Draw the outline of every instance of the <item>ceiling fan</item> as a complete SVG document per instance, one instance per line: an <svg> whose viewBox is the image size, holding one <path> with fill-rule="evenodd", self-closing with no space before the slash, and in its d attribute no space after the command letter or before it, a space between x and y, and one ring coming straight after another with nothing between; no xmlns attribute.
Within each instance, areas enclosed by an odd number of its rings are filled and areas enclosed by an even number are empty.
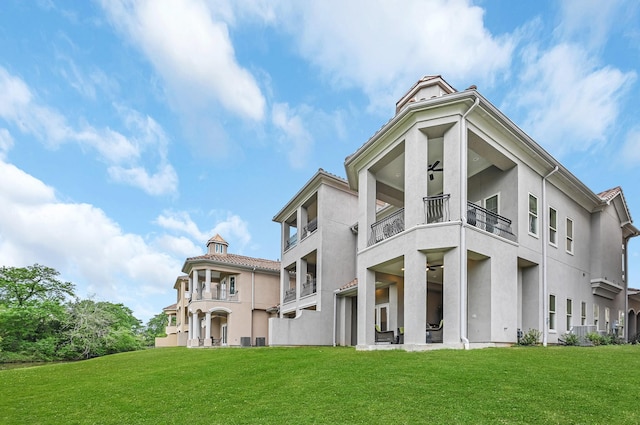
<svg viewBox="0 0 640 425"><path fill-rule="evenodd" d="M438 165L441 163L439 162L441 161L437 160L432 164L428 165L429 180L431 180L431 182L434 178L434 172L442 172L443 170L443 168L442 167L438 168Z"/></svg>

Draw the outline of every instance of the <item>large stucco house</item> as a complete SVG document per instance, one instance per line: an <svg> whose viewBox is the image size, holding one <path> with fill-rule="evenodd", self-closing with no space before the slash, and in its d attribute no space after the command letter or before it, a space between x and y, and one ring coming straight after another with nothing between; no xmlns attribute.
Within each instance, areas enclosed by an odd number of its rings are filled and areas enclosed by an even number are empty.
<svg viewBox="0 0 640 425"><path fill-rule="evenodd" d="M634 318L633 330L637 330L638 304L630 307L627 292L627 242L637 235L621 187L595 194L473 87L459 92L438 75L419 80L396 104L396 115L345 161L347 180L319 171L273 219L281 225L281 270L278 317L270 319L271 344L323 344L356 345L359 349L398 348L417 350L438 347L465 348L517 343L519 332L540 329L544 343L555 343L569 330L629 333L625 322Z"/></svg>
<svg viewBox="0 0 640 425"><path fill-rule="evenodd" d="M207 241L207 254L185 259L182 271L185 275L178 277L174 286L177 296L177 303L164 309L168 317L167 338L155 340L157 346L177 345L191 347L232 346L263 346L269 344L268 327L269 309L278 303L280 262L244 256L228 253L228 244L219 234Z"/></svg>

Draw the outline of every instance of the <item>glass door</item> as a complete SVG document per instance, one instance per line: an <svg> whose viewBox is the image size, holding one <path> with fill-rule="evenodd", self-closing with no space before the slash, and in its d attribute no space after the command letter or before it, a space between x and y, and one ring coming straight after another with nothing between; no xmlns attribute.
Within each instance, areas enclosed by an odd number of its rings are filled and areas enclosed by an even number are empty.
<svg viewBox="0 0 640 425"><path fill-rule="evenodd" d="M389 304L389 303L376 305L375 312L375 324L379 327L380 331L388 331L389 319Z"/></svg>

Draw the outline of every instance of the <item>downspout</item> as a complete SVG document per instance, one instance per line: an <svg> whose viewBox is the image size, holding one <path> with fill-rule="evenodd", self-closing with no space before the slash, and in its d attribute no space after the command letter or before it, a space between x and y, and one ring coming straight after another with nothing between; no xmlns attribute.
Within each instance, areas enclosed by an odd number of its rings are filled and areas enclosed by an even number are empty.
<svg viewBox="0 0 640 425"><path fill-rule="evenodd" d="M468 148L466 134L466 118L473 109L479 105L480 100L477 96L475 101L471 107L462 115L460 126L460 142L461 146L460 157L460 241L460 262L459 266L460 288L460 338L465 350L469 348L469 341L467 335L468 328L467 323L467 269L466 236L465 230L467 206L467 155L466 151Z"/></svg>
<svg viewBox="0 0 640 425"><path fill-rule="evenodd" d="M334 294L333 301L333 337L332 342L334 347L336 346L336 342L337 336L336 338L337 329L336 331L337 321L337 294L339 290L340 289L333 291L333 296Z"/></svg>
<svg viewBox="0 0 640 425"><path fill-rule="evenodd" d="M251 336L255 341L254 332L254 320L253 315L255 308L255 273L256 267L254 266L252 271L251 290L251 301L252 305L251 310L252 308L251 321Z"/></svg>
<svg viewBox="0 0 640 425"><path fill-rule="evenodd" d="M543 290L543 300L542 304L543 308L543 346L546 347L548 342L549 323L548 322L548 294L547 265L548 230L546 227L546 222L545 218L547 213L546 194L546 182L549 177L558 171L559 167L556 164L555 168L544 177L542 183L542 204L543 210L541 216L541 228L540 230L542 234L542 268Z"/></svg>

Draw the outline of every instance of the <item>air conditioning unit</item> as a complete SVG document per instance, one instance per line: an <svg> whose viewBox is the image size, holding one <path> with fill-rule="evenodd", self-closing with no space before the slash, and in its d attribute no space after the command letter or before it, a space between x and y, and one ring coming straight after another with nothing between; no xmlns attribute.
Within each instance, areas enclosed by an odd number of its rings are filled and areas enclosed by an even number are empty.
<svg viewBox="0 0 640 425"><path fill-rule="evenodd" d="M266 338L264 337L256 337L256 341L255 346L262 347L264 347L266 344Z"/></svg>
<svg viewBox="0 0 640 425"><path fill-rule="evenodd" d="M251 338L249 337L241 337L241 347L250 347L251 345Z"/></svg>

